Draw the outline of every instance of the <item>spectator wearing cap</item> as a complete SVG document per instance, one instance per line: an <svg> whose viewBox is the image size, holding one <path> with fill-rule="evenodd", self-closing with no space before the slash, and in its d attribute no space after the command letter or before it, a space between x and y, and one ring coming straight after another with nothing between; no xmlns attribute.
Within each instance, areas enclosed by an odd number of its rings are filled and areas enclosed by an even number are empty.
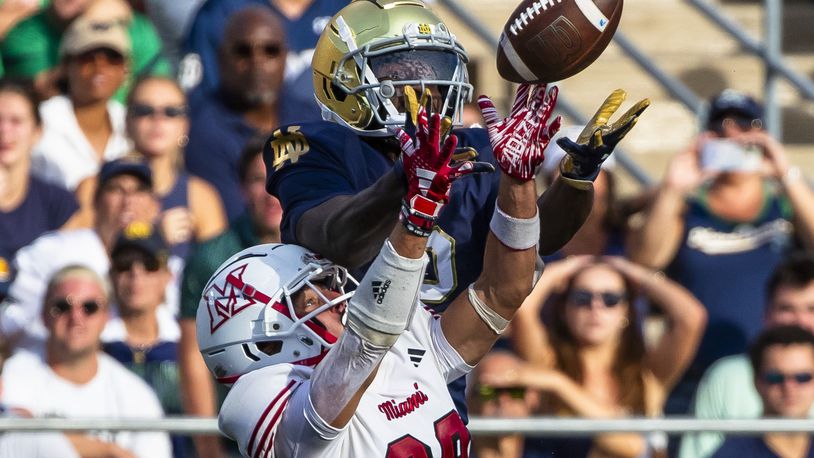
<svg viewBox="0 0 814 458"><path fill-rule="evenodd" d="M808 417L814 403L814 334L803 328L791 325L772 328L761 334L750 349L749 356L754 376L752 380L762 402L762 415L767 418L804 419ZM731 457L746 458L814 457L814 448L811 434L804 432L790 433L782 432L766 433L761 436L730 436L712 456L714 458L727 458Z"/></svg>
<svg viewBox="0 0 814 458"><path fill-rule="evenodd" d="M722 358L714 363L706 372L701 380L693 402L693 414L697 417L707 419L736 419L759 418L762 413L762 401L753 383L754 373L747 354L743 353ZM814 256L797 252L779 265L768 282L768 293L765 311L765 329L793 325L802 327L810 332L814 332ZM724 440L724 435L716 433L686 434L681 441L680 458L701 458L710 456ZM810 417L814 418L814 408L808 412Z"/></svg>
<svg viewBox="0 0 814 458"><path fill-rule="evenodd" d="M62 267L75 264L86 266L101 276L106 277L110 268L109 254L120 231L134 221L151 222L158 213L158 204L151 190L152 180L149 168L143 163L126 159L106 163L101 169L98 188L94 200L95 213L96 217L92 228L60 231L45 234L18 252L14 261L16 276L9 289L9 295L0 309L0 336L14 340L16 344L33 348L40 346L45 336L45 329L39 317L43 296L48 279Z"/></svg>
<svg viewBox="0 0 814 458"><path fill-rule="evenodd" d="M725 356L743 352L762 328L766 284L772 272L799 240L807 250L814 248L814 196L797 167L792 166L782 145L762 128L762 107L751 96L727 89L711 101L705 128L691 146L673 158L637 233L631 237L630 254L632 259L655 269L664 269L668 276L689 289L708 309L709 323L696 358L668 402L667 414L686 414L694 391L705 369L714 361Z"/></svg>
<svg viewBox="0 0 814 458"><path fill-rule="evenodd" d="M248 211L232 223L226 232L198 246L187 260L182 277L181 289L180 325L181 329L180 356L182 389L185 413L195 416L212 416L217 414L215 383L201 356L197 343L196 332L196 315L203 288L217 268L232 255L246 248L262 243L279 243L282 209L279 201L265 191L266 173L262 155L265 137L256 137L250 141L242 151L238 165L238 175L240 179L242 193L247 202ZM219 436L196 436L194 442L199 457L224 457Z"/></svg>
<svg viewBox="0 0 814 458"><path fill-rule="evenodd" d="M126 154L129 149L124 123L125 111L123 106L110 98L124 81L129 67L130 43L124 27L116 23L97 23L81 17L73 22L65 34L60 51L66 71L67 95L54 96L41 105L40 110L43 121L43 137L34 149L33 157L34 169L41 178L73 191L81 180L95 174L102 162L116 159Z"/></svg>
<svg viewBox="0 0 814 458"><path fill-rule="evenodd" d="M119 236L112 250L110 276L115 315L109 319L101 336L103 350L143 379L155 392L165 413L169 415L182 415L179 385L178 356L178 343L180 332L176 319L165 304L165 292L173 277L168 266L170 248L156 228L146 223L134 222L125 228ZM173 455L178 458L185 457L185 439L181 436L172 436Z"/></svg>
<svg viewBox="0 0 814 458"><path fill-rule="evenodd" d="M26 409L35 417L121 419L131 418L156 419L162 417L163 413L157 398L147 384L101 350L100 336L108 317L108 297L105 282L97 273L86 267L71 265L58 269L46 284L40 315L47 331L44 349L41 354L19 349L8 361L2 376L4 402ZM68 436L80 456L103 456L153 458L171 457L171 447L167 434L160 432L98 432Z"/></svg>
<svg viewBox="0 0 814 458"><path fill-rule="evenodd" d="M221 72L219 89L191 104L189 142L185 151L185 164L190 173L198 176L215 186L223 202L228 220L233 221L246 210L246 203L242 195L237 167L241 150L252 137L261 134L267 135L279 126L289 122L300 107L281 108L280 104L286 52L285 32L279 19L267 8L260 6L250 6L233 14L226 24L225 37L218 54Z"/></svg>
<svg viewBox="0 0 814 458"><path fill-rule="evenodd" d="M48 98L59 93L58 82L63 76L64 69L60 67L60 45L66 31L77 18L84 17L98 23L116 22L124 26L130 41L133 45L131 60L131 70L126 83L116 92L115 99L123 103L127 94L128 83L143 75L154 74L169 76L172 72L170 64L162 54L162 44L155 29L146 16L133 12L125 0L52 0L46 8L15 25L0 44L0 52L6 75L33 79L41 98Z"/></svg>

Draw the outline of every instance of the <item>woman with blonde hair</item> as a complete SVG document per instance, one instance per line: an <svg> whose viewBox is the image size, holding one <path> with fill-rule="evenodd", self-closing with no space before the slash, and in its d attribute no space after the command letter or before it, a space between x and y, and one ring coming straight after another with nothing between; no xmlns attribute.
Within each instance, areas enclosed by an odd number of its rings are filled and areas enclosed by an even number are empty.
<svg viewBox="0 0 814 458"><path fill-rule="evenodd" d="M225 213L220 199L213 186L200 178L189 175L183 168L183 149L188 141L189 122L185 95L176 82L170 78L151 76L139 80L134 84L128 99L126 121L127 132L133 143L133 154L141 157L150 165L154 183L154 190L163 205L159 224L166 240L171 245L173 254L185 259L191 242L202 242L220 234L226 227ZM80 198L88 202L96 183L83 183Z"/></svg>
<svg viewBox="0 0 814 458"><path fill-rule="evenodd" d="M597 258L583 255L550 264L514 319L512 336L516 350L527 362L495 376L488 382L496 386L524 386L542 392L541 414L598 418L660 415L667 394L682 374L694 355L705 325L705 312L702 305L682 287L663 276L619 257ZM544 448L558 456L581 457L639 457L648 450L646 438L637 434L599 434L591 439L570 438L527 441L527 447ZM638 291L662 309L670 323L653 345L646 346L639 322L636 306Z"/></svg>

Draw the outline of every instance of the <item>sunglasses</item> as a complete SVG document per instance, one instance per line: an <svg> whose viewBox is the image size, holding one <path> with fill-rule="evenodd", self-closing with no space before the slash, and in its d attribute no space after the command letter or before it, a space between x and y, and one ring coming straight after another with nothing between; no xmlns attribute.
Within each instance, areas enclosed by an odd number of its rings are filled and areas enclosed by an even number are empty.
<svg viewBox="0 0 814 458"><path fill-rule="evenodd" d="M710 130L721 136L725 130L725 126L734 124L740 130L745 131L753 128L758 129L762 128L762 121L759 119L751 119L740 117L729 116L713 123Z"/></svg>
<svg viewBox="0 0 814 458"><path fill-rule="evenodd" d="M626 299L626 294L611 292L594 292L582 289L575 289L568 296L570 301L575 305L581 307L590 307L595 296L599 296L603 304L607 307L614 307Z"/></svg>
<svg viewBox="0 0 814 458"><path fill-rule="evenodd" d="M496 399L504 394L508 394L513 399L519 400L524 399L526 391L526 387L495 387L488 385L479 385L477 391L479 396L482 401L490 401Z"/></svg>
<svg viewBox="0 0 814 458"><path fill-rule="evenodd" d="M63 298L51 304L50 309L50 314L55 318L63 315L71 311L73 307L72 301L67 298ZM83 312L85 316L92 316L100 310L101 306L96 300L90 299L78 304Z"/></svg>
<svg viewBox="0 0 814 458"><path fill-rule="evenodd" d="M255 49L259 49L266 58L275 58L281 55L283 49L281 45L277 43L264 43L255 45L247 42L239 42L232 47L232 53L237 57L241 59L247 59L253 56Z"/></svg>
<svg viewBox="0 0 814 458"><path fill-rule="evenodd" d="M111 49L105 48L99 48L79 54L76 58L77 62L81 65L86 65L95 62L98 55L102 55L109 64L114 65L123 65L125 61L125 57L121 54Z"/></svg>
<svg viewBox="0 0 814 458"><path fill-rule="evenodd" d="M162 114L164 117L171 118L176 118L185 117L187 114L187 108L184 106L174 106L156 107L144 104L133 103L129 108L127 113L134 118L154 117L158 114Z"/></svg>
<svg viewBox="0 0 814 458"><path fill-rule="evenodd" d="M161 268L161 262L155 258L143 256L136 257L126 256L122 255L112 260L112 270L117 273L129 272L137 262L141 264L147 272L155 273Z"/></svg>
<svg viewBox="0 0 814 458"><path fill-rule="evenodd" d="M785 374L774 371L763 373L762 378L765 383L769 385L780 385L787 381L793 381L798 384L806 384L814 380L814 374L808 372L804 372L791 374Z"/></svg>

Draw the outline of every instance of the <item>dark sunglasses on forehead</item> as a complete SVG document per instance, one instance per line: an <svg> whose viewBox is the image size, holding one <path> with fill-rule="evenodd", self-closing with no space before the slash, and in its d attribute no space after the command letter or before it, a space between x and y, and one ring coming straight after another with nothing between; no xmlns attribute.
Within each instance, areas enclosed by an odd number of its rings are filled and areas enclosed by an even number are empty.
<svg viewBox="0 0 814 458"><path fill-rule="evenodd" d="M278 57L282 53L283 49L281 45L277 43L263 43L255 45L247 42L239 42L232 47L232 53L236 56L242 59L246 59L251 57L255 51L255 48L259 49L265 57L272 58Z"/></svg>
<svg viewBox="0 0 814 458"><path fill-rule="evenodd" d="M128 114L134 118L153 117L160 114L168 118L174 118L185 117L187 114L187 108L184 106L172 106L158 107L145 104L133 103L128 110Z"/></svg>
<svg viewBox="0 0 814 458"><path fill-rule="evenodd" d="M50 314L55 318L70 312L73 306L74 301L70 300L67 298L63 298L52 303L50 307ZM77 304L79 305L85 316L92 316L100 310L101 306L96 300L90 299Z"/></svg>
<svg viewBox="0 0 814 458"><path fill-rule="evenodd" d="M482 401L490 401L498 398L503 394L508 394L513 399L523 399L526 392L526 387L495 387L488 385L482 385L484 384L478 386L477 391L478 395Z"/></svg>
<svg viewBox="0 0 814 458"><path fill-rule="evenodd" d="M594 292L582 289L575 289L568 296L569 300L575 305L581 307L590 307L595 296L599 296L603 304L607 307L614 307L626 299L626 295L622 293L610 292Z"/></svg>
<svg viewBox="0 0 814 458"><path fill-rule="evenodd" d="M798 384L807 384L814 380L814 374L807 372L803 372L791 374L785 374L775 371L769 371L762 374L762 378L765 383L769 385L782 385L786 380L793 381Z"/></svg>

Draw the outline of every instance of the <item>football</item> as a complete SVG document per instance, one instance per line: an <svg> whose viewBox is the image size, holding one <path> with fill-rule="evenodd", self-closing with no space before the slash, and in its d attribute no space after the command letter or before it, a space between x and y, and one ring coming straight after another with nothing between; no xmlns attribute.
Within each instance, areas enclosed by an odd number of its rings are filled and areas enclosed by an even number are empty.
<svg viewBox="0 0 814 458"><path fill-rule="evenodd" d="M524 0L515 10L505 25L500 38L497 56L497 65L500 76L509 81L520 83L548 83L562 80L578 73L593 63L609 44L621 19L623 0Z"/></svg>

